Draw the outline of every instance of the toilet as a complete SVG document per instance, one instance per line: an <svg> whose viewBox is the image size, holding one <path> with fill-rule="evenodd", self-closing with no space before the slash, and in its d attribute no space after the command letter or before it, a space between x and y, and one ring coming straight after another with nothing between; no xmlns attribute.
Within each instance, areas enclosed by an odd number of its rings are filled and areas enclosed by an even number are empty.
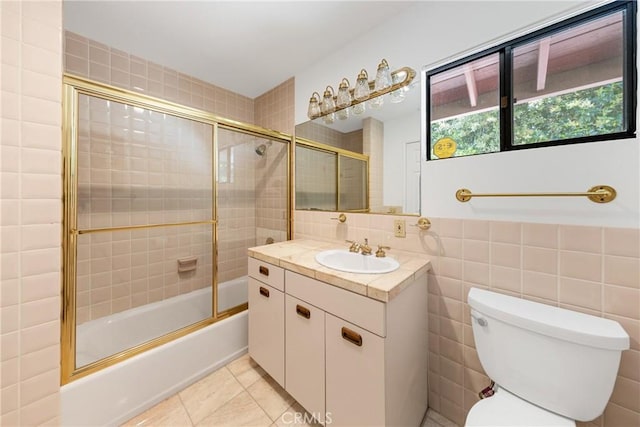
<svg viewBox="0 0 640 427"><path fill-rule="evenodd" d="M469 411L465 426L576 426L576 421L590 421L602 414L614 387L622 351L629 348L629 337L619 323L611 320L563 309L472 287L468 295L474 340L480 361L486 373L496 384L493 396L480 400Z"/></svg>

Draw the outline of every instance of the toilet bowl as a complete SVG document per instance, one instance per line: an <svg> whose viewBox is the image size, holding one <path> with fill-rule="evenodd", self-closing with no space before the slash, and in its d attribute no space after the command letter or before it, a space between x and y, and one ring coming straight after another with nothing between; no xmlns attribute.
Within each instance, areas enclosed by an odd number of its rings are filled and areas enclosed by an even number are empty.
<svg viewBox="0 0 640 427"><path fill-rule="evenodd" d="M629 337L619 323L611 320L537 303L472 287L468 295L474 339L480 361L486 373L497 385L494 395L477 402L468 413L465 426L576 426L575 421L591 421L602 413L613 391L622 351L629 348Z"/></svg>
<svg viewBox="0 0 640 427"><path fill-rule="evenodd" d="M494 395L489 398L482 399L472 407L467 416L465 426L472 427L497 427L501 426L508 427L532 426L543 427L549 426L562 427L576 427L575 421L548 411L523 400L505 390L498 387Z"/></svg>

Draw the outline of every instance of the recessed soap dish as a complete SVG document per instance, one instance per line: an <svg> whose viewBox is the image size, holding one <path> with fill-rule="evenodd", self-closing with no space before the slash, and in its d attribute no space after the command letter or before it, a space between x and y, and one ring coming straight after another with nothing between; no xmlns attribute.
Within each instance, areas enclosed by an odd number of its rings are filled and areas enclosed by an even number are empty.
<svg viewBox="0 0 640 427"><path fill-rule="evenodd" d="M177 260L178 264L178 273L193 271L195 270L197 266L197 261L199 259L195 256L191 257L183 258Z"/></svg>

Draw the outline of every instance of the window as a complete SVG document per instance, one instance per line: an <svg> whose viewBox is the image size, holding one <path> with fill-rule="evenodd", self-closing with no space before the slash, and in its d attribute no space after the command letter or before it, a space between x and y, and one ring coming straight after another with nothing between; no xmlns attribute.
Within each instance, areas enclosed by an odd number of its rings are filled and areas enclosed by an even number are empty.
<svg viewBox="0 0 640 427"><path fill-rule="evenodd" d="M427 102L427 160L528 148L635 137L636 79L636 36L635 1L613 3L473 55L426 72Z"/></svg>

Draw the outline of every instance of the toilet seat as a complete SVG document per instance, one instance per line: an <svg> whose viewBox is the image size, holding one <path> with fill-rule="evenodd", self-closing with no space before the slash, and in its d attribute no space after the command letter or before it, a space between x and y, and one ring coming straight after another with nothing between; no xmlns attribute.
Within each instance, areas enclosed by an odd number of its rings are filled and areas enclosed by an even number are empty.
<svg viewBox="0 0 640 427"><path fill-rule="evenodd" d="M523 400L504 389L498 388L493 396L479 401L473 406L469 412L465 423L465 427L480 427L509 426L513 427L520 426L535 426L576 427L575 421L545 410L541 408Z"/></svg>

